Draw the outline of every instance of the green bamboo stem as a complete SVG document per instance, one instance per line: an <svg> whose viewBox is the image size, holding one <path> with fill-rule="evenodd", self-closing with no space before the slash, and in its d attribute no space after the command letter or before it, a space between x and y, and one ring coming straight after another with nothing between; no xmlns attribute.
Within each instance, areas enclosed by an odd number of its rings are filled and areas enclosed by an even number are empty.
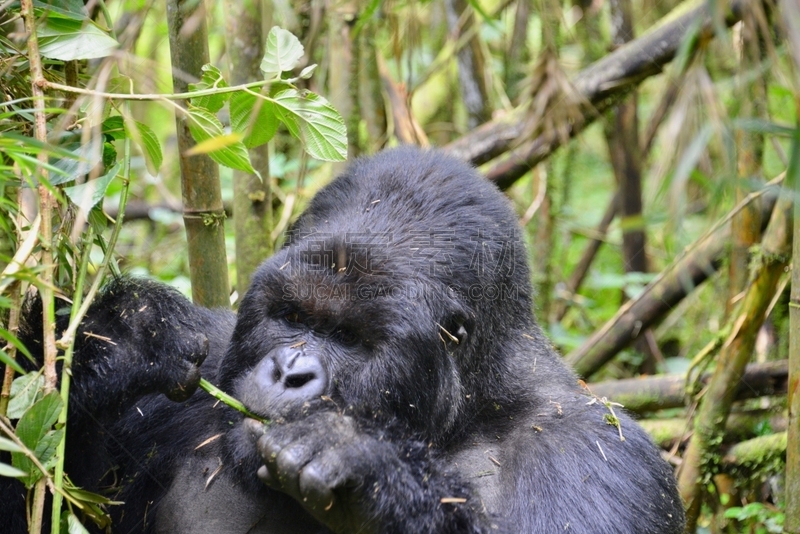
<svg viewBox="0 0 800 534"><path fill-rule="evenodd" d="M194 302L199 305L209 307L230 307L230 296L224 230L224 216L218 166L207 154L189 155L192 148L196 144L189 131L186 117L176 115L178 150L180 160L182 195L184 206L184 222L187 238L192 295ZM209 62L207 33L202 4L185 0L169 0L166 4L174 89L177 93L185 92L188 87L187 75L199 79L203 65ZM198 16L200 21L191 33L183 34L182 29L185 21Z"/></svg>
<svg viewBox="0 0 800 534"><path fill-rule="evenodd" d="M242 413L248 417L259 421L264 424L270 424L270 420L264 418L249 411L243 403L216 387L205 379L200 379L199 387L220 401L232 408Z"/></svg>

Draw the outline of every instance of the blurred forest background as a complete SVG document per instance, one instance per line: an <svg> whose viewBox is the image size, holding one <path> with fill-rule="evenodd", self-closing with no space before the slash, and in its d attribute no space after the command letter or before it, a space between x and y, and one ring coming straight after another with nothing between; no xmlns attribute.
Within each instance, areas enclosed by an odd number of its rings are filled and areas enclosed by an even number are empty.
<svg viewBox="0 0 800 534"><path fill-rule="evenodd" d="M65 484L59 467L66 408L42 420L35 436L20 435L18 420L56 389L64 399L70 383L55 376L55 351L70 352L71 335L57 337L44 325L50 360L40 373L24 374L16 362L27 354L15 339L21 299L30 286L38 288L46 304L72 294L72 322L76 324L104 276L116 272L157 277L207 306L235 306L254 269L282 240L284 231L314 193L345 167L343 160L406 142L439 147L476 165L510 197L518 211L534 268L539 323L595 394L636 412L675 467L689 516L688 532L800 532L800 396L786 395L799 380L800 278L792 285L793 200L800 174L800 7L795 0L681 2L677 0L312 0L153 1L149 0L10 0L0 2L0 337L0 359L6 370L0 395L0 450L12 452L13 464L0 463L0 476L23 476L31 488L34 522L47 486ZM74 504L90 502L99 521L103 505L66 484L63 527L80 532Z"/></svg>

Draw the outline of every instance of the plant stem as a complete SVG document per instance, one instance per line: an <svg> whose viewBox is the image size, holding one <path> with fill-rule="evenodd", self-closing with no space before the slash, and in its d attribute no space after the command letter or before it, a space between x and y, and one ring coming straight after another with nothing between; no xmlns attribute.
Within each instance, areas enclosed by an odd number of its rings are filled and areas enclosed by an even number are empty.
<svg viewBox="0 0 800 534"><path fill-rule="evenodd" d="M55 267L52 252L52 224L53 208L56 202L52 190L47 182L48 172L44 167L47 163L47 152L39 151L38 158L44 165L38 168L39 178L38 192L39 196L39 210L41 217L41 263L43 268L40 277L41 283L39 287L43 305L43 319L44 389L45 393L53 391L57 385L56 364L57 351L55 341L55 325L53 281ZM32 0L20 0L20 11L28 37L27 41L34 109L34 135L37 140L44 143L47 138L47 133L43 87L44 78L36 31L34 10ZM34 493L29 530L30 534L37 534L41 531L46 485L46 477L37 482L34 488Z"/></svg>
<svg viewBox="0 0 800 534"><path fill-rule="evenodd" d="M248 89L259 88L274 83L276 80L264 80L233 86L177 93L173 94L159 94L155 93L147 94L111 93L69 86L45 80L41 80L42 85L50 89L71 93L74 93L116 100L149 101L156 101L160 100L173 101L179 101L206 96L237 92ZM281 80L285 82L288 80Z"/></svg>
<svg viewBox="0 0 800 534"><path fill-rule="evenodd" d="M199 387L210 394L217 399L225 404L249 417L257 420L264 424L270 424L269 420L254 414L247 409L243 403L216 387L205 379L200 379Z"/></svg>

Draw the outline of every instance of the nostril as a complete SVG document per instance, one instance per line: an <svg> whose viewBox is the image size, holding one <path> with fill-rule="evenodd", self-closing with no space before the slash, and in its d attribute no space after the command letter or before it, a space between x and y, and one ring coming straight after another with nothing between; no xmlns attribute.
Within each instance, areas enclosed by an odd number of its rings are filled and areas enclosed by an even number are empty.
<svg viewBox="0 0 800 534"><path fill-rule="evenodd" d="M285 377L284 385L288 388L301 388L310 382L316 379L316 375L313 373L299 373L295 374L290 374Z"/></svg>

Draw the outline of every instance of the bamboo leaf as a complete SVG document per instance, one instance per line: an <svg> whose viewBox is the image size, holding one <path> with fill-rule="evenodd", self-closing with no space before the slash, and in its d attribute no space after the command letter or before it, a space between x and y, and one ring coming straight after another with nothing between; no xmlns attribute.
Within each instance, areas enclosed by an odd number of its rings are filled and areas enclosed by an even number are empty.
<svg viewBox="0 0 800 534"><path fill-rule="evenodd" d="M22 452L23 450L21 447L11 440L0 436L0 450L12 452Z"/></svg>
<svg viewBox="0 0 800 534"><path fill-rule="evenodd" d="M5 350L0 349L0 362L13 368L15 372L20 373L24 373L24 369L14 360L13 360Z"/></svg>
<svg viewBox="0 0 800 534"><path fill-rule="evenodd" d="M0 476L19 478L23 477L27 475L27 473L9 465L4 463L0 463Z"/></svg>
<svg viewBox="0 0 800 534"><path fill-rule="evenodd" d="M242 135L238 133L230 133L210 138L197 144L193 147L185 152L186 156L191 156L201 154L205 154L225 148L240 142L242 139Z"/></svg>

